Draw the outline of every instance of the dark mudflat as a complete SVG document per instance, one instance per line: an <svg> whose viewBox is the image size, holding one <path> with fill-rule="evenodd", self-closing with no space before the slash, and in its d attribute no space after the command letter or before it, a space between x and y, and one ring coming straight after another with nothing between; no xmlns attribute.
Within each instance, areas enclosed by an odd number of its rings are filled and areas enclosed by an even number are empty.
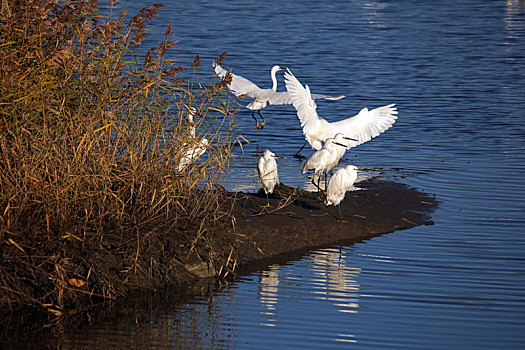
<svg viewBox="0 0 525 350"><path fill-rule="evenodd" d="M339 208L332 206L326 207L316 193L292 188L282 184L278 186L269 198L261 191L256 194L236 193L235 230L231 231L231 241L240 264L244 264L288 252L329 245L333 243L355 241L369 238L398 230L411 228L420 225L433 223L430 219L432 211L438 206L435 196L421 192L404 184L380 179L370 179L355 185L363 190L348 191L341 205L341 220L339 216Z"/></svg>

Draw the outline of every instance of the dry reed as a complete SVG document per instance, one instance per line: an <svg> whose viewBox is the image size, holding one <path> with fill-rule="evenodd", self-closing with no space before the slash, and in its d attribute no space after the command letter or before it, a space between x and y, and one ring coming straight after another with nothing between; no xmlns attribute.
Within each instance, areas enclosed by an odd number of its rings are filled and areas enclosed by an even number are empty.
<svg viewBox="0 0 525 350"><path fill-rule="evenodd" d="M112 299L139 284L138 277L158 278L168 273L165 267L176 260L162 239L165 230L195 225L201 228L186 249L193 249L218 221L228 217L220 182L228 167L235 135L230 102L223 83L200 83L193 74L191 81L180 79L181 74L192 74L169 59L167 53L175 47L170 26L166 30L164 40L140 57L138 47L147 35L146 25L163 5L156 4L142 10L128 21L124 12L117 20L101 15L96 1L49 2L44 0L22 1L4 0L0 17L0 167L0 305L34 305L58 316L74 313L86 306L85 300ZM198 144L205 135L209 143L205 154L179 169L179 164L189 146ZM187 121L188 107L196 108L194 137ZM197 55L190 69L199 70L200 60ZM150 251L155 244L162 252L155 257ZM101 262L116 259L116 263L101 267Z"/></svg>

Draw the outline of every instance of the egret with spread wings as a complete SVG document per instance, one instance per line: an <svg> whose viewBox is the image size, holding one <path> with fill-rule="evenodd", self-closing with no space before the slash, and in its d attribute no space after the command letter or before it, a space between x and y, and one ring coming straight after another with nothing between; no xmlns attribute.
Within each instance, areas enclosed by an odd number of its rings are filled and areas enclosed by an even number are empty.
<svg viewBox="0 0 525 350"><path fill-rule="evenodd" d="M317 106L312 97L308 85L303 86L288 68L284 75L286 87L290 98L297 112L306 141L316 150L321 149L323 141L334 137L338 132L342 134L357 141L344 142L350 148L370 140L390 128L394 123L397 118L397 109L394 104L388 105L371 110L364 108L355 116L342 120L334 122L329 122L324 119L319 117L316 110Z"/></svg>
<svg viewBox="0 0 525 350"><path fill-rule="evenodd" d="M256 129L259 129L259 123L254 114L256 111L262 120L261 129L265 126L265 122L264 118L259 111L269 105L274 105L293 104L287 91L277 92L277 82L276 73L286 68L276 65L272 67L271 71L272 89L263 89L259 87L254 83L247 79L230 72L231 76L231 81L229 84L229 89L235 96L240 97L246 96L255 99L245 107L252 110L252 116L256 122ZM345 97L344 95L335 96L331 96L316 94L311 94L311 99L319 99L338 100ZM221 79L225 78L229 71L225 70L219 65L215 63L213 65L215 72Z"/></svg>

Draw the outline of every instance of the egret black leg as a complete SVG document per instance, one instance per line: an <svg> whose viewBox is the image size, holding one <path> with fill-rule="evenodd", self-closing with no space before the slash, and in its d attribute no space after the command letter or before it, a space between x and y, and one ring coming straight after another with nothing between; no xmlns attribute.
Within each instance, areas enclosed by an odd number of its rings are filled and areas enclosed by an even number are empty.
<svg viewBox="0 0 525 350"><path fill-rule="evenodd" d="M261 110L257 110L258 115L261 117L262 121L261 128L259 129L263 129L265 125L265 120L260 111Z"/></svg>
<svg viewBox="0 0 525 350"><path fill-rule="evenodd" d="M326 190L326 186L325 185L325 190L321 189L320 184L320 183L324 174L326 180L326 173L324 172L322 173L321 173L318 179L318 185L317 183L318 193L318 198L321 193L320 199L322 199L322 195L324 195Z"/></svg>
<svg viewBox="0 0 525 350"><path fill-rule="evenodd" d="M302 156L301 157L299 153L303 150L307 143L307 141L305 141L305 143L303 145L293 156L297 158L301 158Z"/></svg>
<svg viewBox="0 0 525 350"><path fill-rule="evenodd" d="M255 120L256 124L256 130L260 129L259 128L259 123L257 119L254 114L255 112L256 111L252 111L252 118Z"/></svg>
<svg viewBox="0 0 525 350"><path fill-rule="evenodd" d="M318 183L315 183L315 173L312 177L311 181L312 183L318 190L317 194L319 194L319 193L321 190L319 186L319 180Z"/></svg>
<svg viewBox="0 0 525 350"><path fill-rule="evenodd" d="M347 223L349 222L345 220L343 220L341 210L341 202L338 206L339 212L339 217L338 222Z"/></svg>

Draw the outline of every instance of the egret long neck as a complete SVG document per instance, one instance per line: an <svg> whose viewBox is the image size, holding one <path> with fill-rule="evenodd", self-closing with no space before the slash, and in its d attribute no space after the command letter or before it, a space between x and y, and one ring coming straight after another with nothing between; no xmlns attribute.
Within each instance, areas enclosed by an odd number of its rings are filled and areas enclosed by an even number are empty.
<svg viewBox="0 0 525 350"><path fill-rule="evenodd" d="M193 118L194 114L193 110L189 110L188 113L187 117L189 122L190 127L189 128L189 133L192 138L194 138L196 134L196 128L194 125L194 120Z"/></svg>
<svg viewBox="0 0 525 350"><path fill-rule="evenodd" d="M273 91L277 91L277 85L276 72L277 71L273 70L271 72L271 77L273 85L272 84L272 89Z"/></svg>

